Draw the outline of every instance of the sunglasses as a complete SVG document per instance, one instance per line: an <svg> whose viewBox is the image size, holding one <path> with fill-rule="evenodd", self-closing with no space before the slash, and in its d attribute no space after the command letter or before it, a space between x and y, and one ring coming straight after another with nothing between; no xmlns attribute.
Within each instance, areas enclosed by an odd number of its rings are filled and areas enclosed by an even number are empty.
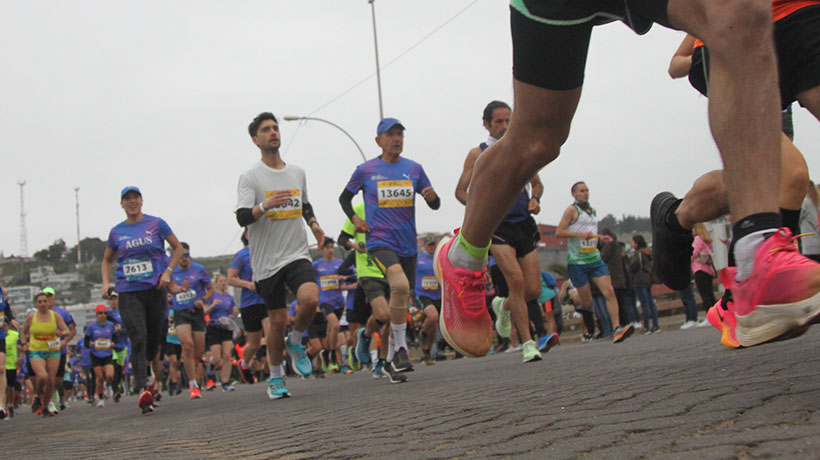
<svg viewBox="0 0 820 460"><path fill-rule="evenodd" d="M106 312L97 312L99 313L95 313L98 315L106 315Z"/></svg>
<svg viewBox="0 0 820 460"><path fill-rule="evenodd" d="M183 252L182 257L188 258L190 257L190 253L184 253Z"/></svg>

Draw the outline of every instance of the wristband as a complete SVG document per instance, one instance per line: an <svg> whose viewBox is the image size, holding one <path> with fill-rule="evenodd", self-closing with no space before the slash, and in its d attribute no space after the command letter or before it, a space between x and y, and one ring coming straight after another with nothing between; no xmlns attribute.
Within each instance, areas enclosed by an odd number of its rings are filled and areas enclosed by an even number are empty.
<svg viewBox="0 0 820 460"><path fill-rule="evenodd" d="M263 215L265 215L267 211L265 210L264 205L263 207L264 202L260 202L259 206L258 206L261 211Z"/></svg>

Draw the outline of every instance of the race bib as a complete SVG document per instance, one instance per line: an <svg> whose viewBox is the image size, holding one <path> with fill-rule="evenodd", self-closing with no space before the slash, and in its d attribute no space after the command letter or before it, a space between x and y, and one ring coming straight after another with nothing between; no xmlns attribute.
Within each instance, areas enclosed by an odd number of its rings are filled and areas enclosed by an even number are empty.
<svg viewBox="0 0 820 460"><path fill-rule="evenodd" d="M333 275L328 275L320 277L321 290L323 291L339 289L339 280Z"/></svg>
<svg viewBox="0 0 820 460"><path fill-rule="evenodd" d="M150 258L146 257L142 257L140 258L129 258L124 260L122 270L123 270L123 274L127 282L133 282L152 278L153 272L153 266Z"/></svg>
<svg viewBox="0 0 820 460"><path fill-rule="evenodd" d="M266 217L269 220L280 220L298 218L302 218L302 206L301 191L297 189L290 189L291 195L290 199L287 202L267 210ZM273 190L275 191L265 191L266 198L269 198L279 191Z"/></svg>
<svg viewBox="0 0 820 460"><path fill-rule="evenodd" d="M585 253L591 253L597 251L598 241L598 237L594 237L588 240L580 239L580 252Z"/></svg>
<svg viewBox="0 0 820 460"><path fill-rule="evenodd" d="M0 327L3 327L5 321L4 318L4 312L0 312Z"/></svg>
<svg viewBox="0 0 820 460"><path fill-rule="evenodd" d="M438 280L434 277L423 277L422 280L422 288L425 290L435 290L439 288Z"/></svg>
<svg viewBox="0 0 820 460"><path fill-rule="evenodd" d="M58 337L57 339L51 340L47 342L47 345L50 351L52 351L60 348L61 346L61 341Z"/></svg>
<svg viewBox="0 0 820 460"><path fill-rule="evenodd" d="M168 329L168 335L175 335L177 334L175 328L176 327L170 326Z"/></svg>
<svg viewBox="0 0 820 460"><path fill-rule="evenodd" d="M396 180L392 181L377 181L379 208L412 207L414 194L413 183L409 180Z"/></svg>
<svg viewBox="0 0 820 460"><path fill-rule="evenodd" d="M184 305L193 303L196 299L197 294L195 290L192 288L187 291L176 294L175 297L176 302L180 305Z"/></svg>
<svg viewBox="0 0 820 460"><path fill-rule="evenodd" d="M96 350L101 350L110 349L111 347L111 343L109 339L101 338L99 338L95 340L94 346Z"/></svg>

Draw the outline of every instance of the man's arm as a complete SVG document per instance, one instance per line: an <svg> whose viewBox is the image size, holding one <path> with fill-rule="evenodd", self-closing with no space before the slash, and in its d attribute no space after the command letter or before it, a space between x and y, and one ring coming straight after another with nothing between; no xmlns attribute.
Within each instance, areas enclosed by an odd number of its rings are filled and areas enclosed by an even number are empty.
<svg viewBox="0 0 820 460"><path fill-rule="evenodd" d="M671 78L675 79L684 77L689 74L692 62L693 49L695 42L695 37L689 34L687 34L674 54L669 65L668 72Z"/></svg>
<svg viewBox="0 0 820 460"><path fill-rule="evenodd" d="M544 188L542 183L538 174L536 173L531 180L530 183L532 190L532 194L528 204L528 211L532 214L537 214L541 211L540 204L540 200L543 193Z"/></svg>
<svg viewBox="0 0 820 460"><path fill-rule="evenodd" d="M577 237L587 239L590 233L584 234L576 232L569 232L567 227L577 220L578 216L578 210L573 206L569 206L564 212L555 233L556 237L561 238L568 238Z"/></svg>
<svg viewBox="0 0 820 460"><path fill-rule="evenodd" d="M466 205L468 194L468 190L471 180L475 163L481 153L481 149L477 147L470 150L465 160L462 173L457 183L455 194L457 200L464 205Z"/></svg>

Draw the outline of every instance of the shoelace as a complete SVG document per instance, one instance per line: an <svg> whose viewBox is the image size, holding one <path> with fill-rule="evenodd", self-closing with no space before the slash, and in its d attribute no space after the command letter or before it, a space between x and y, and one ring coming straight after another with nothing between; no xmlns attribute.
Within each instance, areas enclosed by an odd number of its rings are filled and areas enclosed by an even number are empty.
<svg viewBox="0 0 820 460"><path fill-rule="evenodd" d="M458 295L463 299L465 306L469 309L474 310L479 307L484 308L485 301L483 297L484 285L484 271L477 274L472 272L466 272L468 276L459 276L457 280L460 289Z"/></svg>
<svg viewBox="0 0 820 460"><path fill-rule="evenodd" d="M770 250L770 253L774 253L780 251L797 252L798 250L795 244L798 239L804 237L814 235L814 232L810 232L797 235L790 235L786 230L781 229L777 231L777 236L778 236L786 240L783 245L777 247Z"/></svg>

